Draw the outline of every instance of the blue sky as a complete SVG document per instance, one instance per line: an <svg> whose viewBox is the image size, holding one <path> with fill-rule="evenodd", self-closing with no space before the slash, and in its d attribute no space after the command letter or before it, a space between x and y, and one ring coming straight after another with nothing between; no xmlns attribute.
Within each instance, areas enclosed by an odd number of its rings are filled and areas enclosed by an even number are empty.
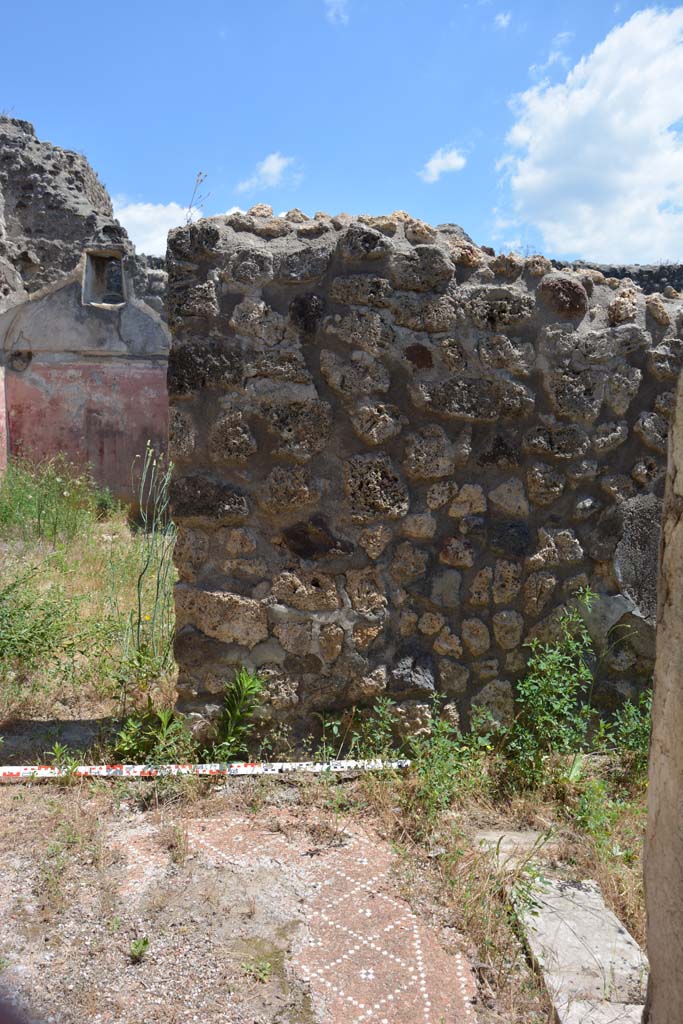
<svg viewBox="0 0 683 1024"><path fill-rule="evenodd" d="M205 215L267 201L279 212L295 206L307 212L383 213L402 208L432 223L458 222L478 241L500 249L541 250L551 255L645 262L683 257L683 6L649 7L624 0L467 0L205 0L195 5L173 0L122 0L115 4L29 0L4 10L3 59L0 65L0 107L35 124L39 137L85 153L116 201L121 219L142 251L162 251L166 229L183 219L197 170L207 173Z"/></svg>

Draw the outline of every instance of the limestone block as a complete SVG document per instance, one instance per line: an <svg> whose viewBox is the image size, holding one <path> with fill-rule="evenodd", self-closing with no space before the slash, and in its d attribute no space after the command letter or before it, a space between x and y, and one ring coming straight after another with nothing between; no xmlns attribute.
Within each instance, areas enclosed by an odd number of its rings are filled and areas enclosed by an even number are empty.
<svg viewBox="0 0 683 1024"><path fill-rule="evenodd" d="M391 284L387 279L372 275L351 275L333 279L330 288L330 298L335 302L346 305L357 305L375 307L386 307L392 291Z"/></svg>
<svg viewBox="0 0 683 1024"><path fill-rule="evenodd" d="M318 491L312 482L309 473L301 467L289 468L276 466L268 475L256 492L259 503L264 510L274 515L282 514L305 509L318 503L320 496Z"/></svg>
<svg viewBox="0 0 683 1024"><path fill-rule="evenodd" d="M485 653L490 648L490 636L488 628L482 620L475 618L462 620L461 629L461 633L463 642L468 651L473 657L477 657Z"/></svg>
<svg viewBox="0 0 683 1024"><path fill-rule="evenodd" d="M533 367L535 359L534 347L529 343L515 343L504 334L493 334L480 341L478 347L479 358L483 367L487 369L502 369L518 375L527 376Z"/></svg>
<svg viewBox="0 0 683 1024"><path fill-rule="evenodd" d="M471 708L482 708L489 712L494 720L502 725L510 725L514 712L514 702L511 684L505 680L498 679L488 683L472 697Z"/></svg>
<svg viewBox="0 0 683 1024"><path fill-rule="evenodd" d="M462 538L456 536L445 539L439 555L439 560L445 564L455 568L465 569L474 565L474 548L470 542Z"/></svg>
<svg viewBox="0 0 683 1024"><path fill-rule="evenodd" d="M451 697L460 696L466 692L468 683L470 678L470 673L466 666L461 663L450 658L439 658L438 663L438 675L439 691Z"/></svg>
<svg viewBox="0 0 683 1024"><path fill-rule="evenodd" d="M350 310L346 315L337 314L326 318L324 322L324 329L326 334L346 344L354 350L362 350L376 358L381 358L391 351L394 339L394 332L381 314L371 309Z"/></svg>
<svg viewBox="0 0 683 1024"><path fill-rule="evenodd" d="M306 461L326 447L332 433L332 410L329 403L315 399L309 400L289 400L283 397L275 400L265 399L259 403L258 413L264 420L269 431L280 443L275 449L276 454L289 455L300 461Z"/></svg>
<svg viewBox="0 0 683 1024"><path fill-rule="evenodd" d="M616 415L621 416L625 415L639 390L642 379L642 371L637 367L628 365L625 361L621 361L617 366L611 369L606 386L605 398L607 403Z"/></svg>
<svg viewBox="0 0 683 1024"><path fill-rule="evenodd" d="M427 505L429 509L434 511L441 508L451 500L457 492L458 488L457 484L453 481L440 481L430 486L427 492Z"/></svg>
<svg viewBox="0 0 683 1024"><path fill-rule="evenodd" d="M415 546L408 542L397 545L394 552L389 571L392 578L398 583L409 583L418 579L426 573L429 556L427 550Z"/></svg>
<svg viewBox="0 0 683 1024"><path fill-rule="evenodd" d="M455 499L451 504L448 510L448 515L453 518L458 518L473 515L479 515L485 512L487 507L486 497L482 487L477 484L463 484L460 489Z"/></svg>
<svg viewBox="0 0 683 1024"><path fill-rule="evenodd" d="M608 313L609 323L613 326L634 321L636 318L638 310L638 292L635 287L627 286L622 288L608 306Z"/></svg>
<svg viewBox="0 0 683 1024"><path fill-rule="evenodd" d="M478 329L490 331L521 324L533 315L535 304L533 296L523 293L515 288L498 285L482 285L471 289L463 302L463 312L466 318L471 320Z"/></svg>
<svg viewBox="0 0 683 1024"><path fill-rule="evenodd" d="M663 300L661 294L656 293L646 296L645 302L647 314L659 325L665 327L669 326L670 320L666 305Z"/></svg>
<svg viewBox="0 0 683 1024"><path fill-rule="evenodd" d="M407 436L403 466L406 475L412 478L429 480L449 476L453 471L455 464L455 448L441 426L430 424Z"/></svg>
<svg viewBox="0 0 683 1024"><path fill-rule="evenodd" d="M370 567L359 570L349 570L346 574L346 590L354 610L362 615L378 615L387 607L387 599L381 575L376 567Z"/></svg>
<svg viewBox="0 0 683 1024"><path fill-rule="evenodd" d="M258 447L255 439L242 412L238 410L232 410L219 417L210 430L208 437L208 450L212 461L238 464L243 464L256 452Z"/></svg>
<svg viewBox="0 0 683 1024"><path fill-rule="evenodd" d="M417 614L411 610L407 609L401 612L399 618L399 634L403 637L411 636L416 632L418 619Z"/></svg>
<svg viewBox="0 0 683 1024"><path fill-rule="evenodd" d="M540 280L537 289L537 293L546 307L553 313L561 318L572 319L582 319L588 311L588 298L585 288L579 279L571 275L560 273L549 273Z"/></svg>
<svg viewBox="0 0 683 1024"><path fill-rule="evenodd" d="M534 399L530 391L520 383L504 378L464 377L459 375L442 380L417 382L411 390L411 397L417 407L451 419L477 423L495 422L501 419L519 418L530 414L534 407Z"/></svg>
<svg viewBox="0 0 683 1024"><path fill-rule="evenodd" d="M473 606L478 607L488 606L491 601L491 591L493 576L493 569L489 567L485 567L476 574L471 583L468 598L468 603Z"/></svg>
<svg viewBox="0 0 683 1024"><path fill-rule="evenodd" d="M595 429L592 440L593 449L596 455L603 455L607 454L623 444L628 438L628 425L624 420L617 423L605 423L598 425Z"/></svg>
<svg viewBox="0 0 683 1024"><path fill-rule="evenodd" d="M448 627L444 626L438 633L434 641L433 648L435 653L457 658L461 657L463 652L461 641Z"/></svg>
<svg viewBox="0 0 683 1024"><path fill-rule="evenodd" d="M572 460L586 454L590 447L590 440L585 430L574 424L555 423L544 426L539 426L531 429L526 433L523 443L523 451L528 454L542 456L562 460Z"/></svg>
<svg viewBox="0 0 683 1024"><path fill-rule="evenodd" d="M182 523L178 525L174 551L174 560L182 578L191 582L195 580L198 572L207 560L209 548L209 536L200 530L189 528Z"/></svg>
<svg viewBox="0 0 683 1024"><path fill-rule="evenodd" d="M285 620L277 623L273 628L273 632L285 651L297 655L305 655L311 653L312 643L312 628L311 623L294 620Z"/></svg>
<svg viewBox="0 0 683 1024"><path fill-rule="evenodd" d="M216 545L219 551L226 556L232 558L251 554L256 551L256 539L252 529L240 528L220 528L215 535Z"/></svg>
<svg viewBox="0 0 683 1024"><path fill-rule="evenodd" d="M664 456L667 450L669 426L666 418L656 412L642 412L633 427L634 432L648 448Z"/></svg>
<svg viewBox="0 0 683 1024"><path fill-rule="evenodd" d="M526 474L527 488L530 501L535 505L546 506L554 503L562 494L566 485L565 475L546 463L534 462L528 468Z"/></svg>
<svg viewBox="0 0 683 1024"><path fill-rule="evenodd" d="M565 367L560 369L548 371L545 376L545 386L554 411L557 416L588 425L594 423L600 413L607 383L607 373L603 368L575 370Z"/></svg>
<svg viewBox="0 0 683 1024"><path fill-rule="evenodd" d="M341 603L334 577L313 571L282 571L273 580L271 591L272 597L278 602L301 611L333 611L341 607Z"/></svg>
<svg viewBox="0 0 683 1024"><path fill-rule="evenodd" d="M445 621L443 616L438 613L429 611L422 614L419 619L418 624L418 628L421 633L427 636L432 636L438 633L442 630Z"/></svg>
<svg viewBox="0 0 683 1024"><path fill-rule="evenodd" d="M362 402L349 412L352 427L357 436L367 444L375 446L382 444L399 434L402 428L402 418L400 410L395 405L380 403ZM326 437L321 447L325 446L327 442Z"/></svg>
<svg viewBox="0 0 683 1024"><path fill-rule="evenodd" d="M448 283L454 275L454 265L445 251L436 245L421 244L414 247L409 253L395 252L391 259L389 275L392 286L398 290L424 292Z"/></svg>
<svg viewBox="0 0 683 1024"><path fill-rule="evenodd" d="M174 454L175 458L190 456L195 450L198 435L196 427L189 411L174 407L170 410L169 419L169 443Z"/></svg>
<svg viewBox="0 0 683 1024"><path fill-rule="evenodd" d="M529 505L523 484L518 478L510 478L489 492L488 501L492 512L512 517L523 518L529 515Z"/></svg>
<svg viewBox="0 0 683 1024"><path fill-rule="evenodd" d="M539 533L539 551L527 559L527 568L534 570L580 562L584 558L584 553L580 543L573 530L566 529L540 528Z"/></svg>
<svg viewBox="0 0 683 1024"><path fill-rule="evenodd" d="M409 511L409 498L407 489L387 455L355 455L343 463L343 485L352 519L357 522L365 522L383 518L400 519Z"/></svg>
<svg viewBox="0 0 683 1024"><path fill-rule="evenodd" d="M507 604L514 600L520 591L522 582L522 565L518 562L500 559L495 562L493 584L493 600L496 605Z"/></svg>
<svg viewBox="0 0 683 1024"><path fill-rule="evenodd" d="M338 658L341 653L344 639L344 632L341 627L333 623L321 625L319 632L318 647L321 656L325 662L333 662Z"/></svg>
<svg viewBox="0 0 683 1024"><path fill-rule="evenodd" d="M353 628L353 641L356 648L360 651L367 651L384 629L383 623L362 621L355 624Z"/></svg>
<svg viewBox="0 0 683 1024"><path fill-rule="evenodd" d="M494 613L492 621L494 636L497 644L504 650L512 650L520 645L524 629L524 619L520 614L514 611L506 610Z"/></svg>
<svg viewBox="0 0 683 1024"><path fill-rule="evenodd" d="M648 368L655 378L659 380L673 381L677 380L683 366L683 340L679 338L668 338L666 342L657 346L649 352L647 362Z"/></svg>
<svg viewBox="0 0 683 1024"><path fill-rule="evenodd" d="M354 400L360 395L369 395L375 393L384 393L389 390L390 378L386 369L363 350L355 350L351 359L345 359L330 350L323 350L320 354L320 370L327 384L338 394L348 400Z"/></svg>
<svg viewBox="0 0 683 1024"><path fill-rule="evenodd" d="M472 669L477 679L484 682L489 681L498 677L500 669L498 658L487 658L473 662Z"/></svg>
<svg viewBox="0 0 683 1024"><path fill-rule="evenodd" d="M524 611L527 615L535 617L541 614L552 596L557 584L557 577L552 573L540 571L530 574L524 582L523 591Z"/></svg>
<svg viewBox="0 0 683 1024"><path fill-rule="evenodd" d="M370 558L375 559L379 558L386 548L392 539L393 535L392 530L387 526L383 524L366 528L360 533L358 542L364 549Z"/></svg>
<svg viewBox="0 0 683 1024"><path fill-rule="evenodd" d="M175 594L177 629L191 624L208 636L226 643L234 643L251 648L268 637L268 627L266 607L262 602L228 592L216 590L200 590L179 584Z"/></svg>
<svg viewBox="0 0 683 1024"><path fill-rule="evenodd" d="M380 259L392 252L394 246L385 235L375 229L359 223L353 223L339 235L337 242L337 252L342 261L352 263Z"/></svg>

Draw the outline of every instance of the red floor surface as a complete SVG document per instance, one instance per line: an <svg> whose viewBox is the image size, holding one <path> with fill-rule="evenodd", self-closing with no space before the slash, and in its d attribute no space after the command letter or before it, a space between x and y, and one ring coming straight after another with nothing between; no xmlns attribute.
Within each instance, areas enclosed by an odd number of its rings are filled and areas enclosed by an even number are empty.
<svg viewBox="0 0 683 1024"><path fill-rule="evenodd" d="M292 957L291 968L310 985L312 1001L325 1024L458 1024L476 1020L472 1004L477 990L468 962L462 954L443 951L433 930L426 926L396 893L391 871L394 856L388 844L368 835L353 823L318 844L307 834L287 829L283 814L283 831L272 831L259 824L257 818L235 817L187 822L189 844L212 860L237 864L263 858L296 866L311 887L304 909L308 938Z"/></svg>

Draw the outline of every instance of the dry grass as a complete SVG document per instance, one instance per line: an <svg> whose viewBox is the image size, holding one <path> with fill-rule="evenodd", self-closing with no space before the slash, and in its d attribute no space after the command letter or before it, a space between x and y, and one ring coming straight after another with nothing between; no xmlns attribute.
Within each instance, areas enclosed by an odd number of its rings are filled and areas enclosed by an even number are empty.
<svg viewBox="0 0 683 1024"><path fill-rule="evenodd" d="M0 733L12 725L13 719L49 719L60 721L104 719L117 713L125 695L128 707L152 694L159 703L173 701L174 671L170 662L152 654L146 646L155 607L154 565L143 581L138 605L138 583L148 537L129 522L125 510L103 501L87 482L61 463L47 464L35 471L18 466L0 482ZM164 622L164 644L170 644L170 622ZM142 645L136 630L140 621ZM164 601L171 596L167 586Z"/></svg>

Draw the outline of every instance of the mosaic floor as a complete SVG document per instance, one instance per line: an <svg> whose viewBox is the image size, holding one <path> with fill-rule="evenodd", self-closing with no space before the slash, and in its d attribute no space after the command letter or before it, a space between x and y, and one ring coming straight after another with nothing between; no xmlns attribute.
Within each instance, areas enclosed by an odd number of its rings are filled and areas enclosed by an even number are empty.
<svg viewBox="0 0 683 1024"><path fill-rule="evenodd" d="M307 926L307 938L294 953L289 967L308 982L314 1007L326 1024L458 1024L476 1019L472 1005L476 985L467 961L460 953L445 953L435 935L397 894L390 874L394 856L389 845L367 835L354 825L318 843L305 834L295 833L284 819L281 832L263 826L251 817L232 817L219 820L194 820L185 823L190 848L203 853L210 862L237 865L262 858L296 867L310 884L303 912Z"/></svg>

